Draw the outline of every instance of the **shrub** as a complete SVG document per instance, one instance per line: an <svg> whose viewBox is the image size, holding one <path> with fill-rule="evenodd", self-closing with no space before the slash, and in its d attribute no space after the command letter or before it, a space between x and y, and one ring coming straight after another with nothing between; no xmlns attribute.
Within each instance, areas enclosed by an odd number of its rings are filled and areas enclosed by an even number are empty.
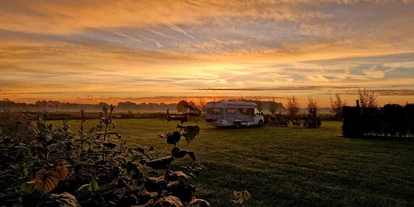
<svg viewBox="0 0 414 207"><path fill-rule="evenodd" d="M296 99L294 95L292 98L288 98L286 106L290 119L296 119L296 117L299 113L300 108L300 104L297 99Z"/></svg>
<svg viewBox="0 0 414 207"><path fill-rule="evenodd" d="M344 137L361 137L364 135L362 130L360 108L358 107L354 107L344 106L343 108L344 118L343 116L342 132Z"/></svg>
<svg viewBox="0 0 414 207"><path fill-rule="evenodd" d="M408 136L414 137L414 104L409 104L407 103L404 107L404 123L406 123L406 128Z"/></svg>
<svg viewBox="0 0 414 207"><path fill-rule="evenodd" d="M288 126L289 124L289 117L283 114L279 113L278 114L270 115L265 115L265 121L268 121L268 125L271 126Z"/></svg>
<svg viewBox="0 0 414 207"><path fill-rule="evenodd" d="M196 157L194 152L183 150L177 146L183 136L189 144L199 134L199 127L178 125L178 131L161 135L172 147L171 154L161 158L155 147L127 146L122 136L114 131L116 125L112 118L114 106L107 107L103 107L98 124L89 130L84 129L85 112L81 111L82 120L76 135L71 132L67 121L63 121L62 126L56 129L46 121L47 117L46 113L35 122L33 136L28 136L25 144L11 134L2 133L0 139L0 164L2 171L0 175L0 206L13 206L17 205L26 206L127 206L137 205L148 206L183 206L183 202L193 206L209 206L209 203L201 199L192 200L195 189L193 183L195 175L203 169L194 162L194 166L183 166L182 171L172 171L171 167L174 160L188 157L195 161Z"/></svg>
<svg viewBox="0 0 414 207"><path fill-rule="evenodd" d="M344 137L380 136L401 137L410 137L414 136L413 130L414 122L414 104L406 104L404 107L397 104L388 104L381 108L373 107L366 107L362 108L358 107L343 107L344 116L342 129Z"/></svg>

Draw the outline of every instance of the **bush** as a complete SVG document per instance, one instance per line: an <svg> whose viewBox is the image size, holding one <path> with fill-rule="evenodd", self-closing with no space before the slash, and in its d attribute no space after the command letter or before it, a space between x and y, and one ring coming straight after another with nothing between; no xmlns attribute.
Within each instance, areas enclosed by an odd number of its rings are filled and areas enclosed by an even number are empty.
<svg viewBox="0 0 414 207"><path fill-rule="evenodd" d="M381 108L373 107L343 107L344 116L342 129L344 137L359 137L368 136L413 137L414 133L413 127L414 125L414 104L406 104L404 107L397 104L388 104Z"/></svg>
<svg viewBox="0 0 414 207"><path fill-rule="evenodd" d="M269 115L265 115L265 120L269 126L288 126L289 124L289 117L286 115L282 114L278 113L280 114Z"/></svg>
<svg viewBox="0 0 414 207"><path fill-rule="evenodd" d="M406 104L404 107L404 123L406 123L407 134L410 136L414 136L414 104Z"/></svg>
<svg viewBox="0 0 414 207"><path fill-rule="evenodd" d="M360 108L358 107L354 107L344 106L343 109L343 117L342 132L344 137L362 137L363 133L361 125L361 119Z"/></svg>
<svg viewBox="0 0 414 207"><path fill-rule="evenodd" d="M33 117L22 115L24 114L13 114L8 110L4 110L4 111L0 113L0 136L14 137L16 139L20 142L25 143L26 143L28 137L32 137L33 136L33 132L31 124L32 120Z"/></svg>
<svg viewBox="0 0 414 207"><path fill-rule="evenodd" d="M112 118L114 106L104 107L99 123L91 129L85 130L83 125L86 120L84 110L81 114L82 120L76 135L71 132L67 121L63 121L63 125L56 129L46 121L47 113L35 122L33 134L28 134L23 141L13 135L8 128L0 134L0 166L2 170L0 177L0 206L130 206L134 205L151 206L183 206L184 201L190 206L209 206L209 203L201 199L193 199L193 194L195 190L193 183L196 174L202 170L201 166L197 165L195 153L178 148L180 141L184 137L188 144L195 139L199 132L199 126L176 126L179 130L159 136L165 139L167 143L172 145L171 154L161 158L155 147L127 146L122 136L114 131L116 125ZM172 171L172 164L174 160L183 158L187 156L193 160L193 166L183 166L181 171Z"/></svg>

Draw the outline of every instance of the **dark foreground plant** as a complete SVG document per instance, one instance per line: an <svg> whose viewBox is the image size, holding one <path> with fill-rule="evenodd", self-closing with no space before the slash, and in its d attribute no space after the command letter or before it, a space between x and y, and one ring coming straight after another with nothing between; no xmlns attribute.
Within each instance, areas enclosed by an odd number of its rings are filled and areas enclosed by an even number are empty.
<svg viewBox="0 0 414 207"><path fill-rule="evenodd" d="M83 129L85 120L82 112L83 119L76 135L70 131L70 127L67 121L63 121L62 127L56 129L47 122L47 113L37 119L34 125L26 126L34 129L34 135L29 134L25 137L14 138L12 133L8 133L7 129L1 130L0 139L0 177L1 183L0 192L0 206L148 206L193 206L210 206L208 202L192 197L195 190L193 183L195 176L202 168L195 166L182 166L183 171L171 171L171 165L174 160L182 158L187 155L195 161L197 156L192 152L180 149L177 145L183 136L189 144L197 136L200 130L198 126L186 126L178 125L179 130L161 135L168 143L173 145L170 156L159 157L155 147L127 146L121 135L113 131L116 125L112 118L114 106L104 107L99 123L94 127L88 130Z"/></svg>

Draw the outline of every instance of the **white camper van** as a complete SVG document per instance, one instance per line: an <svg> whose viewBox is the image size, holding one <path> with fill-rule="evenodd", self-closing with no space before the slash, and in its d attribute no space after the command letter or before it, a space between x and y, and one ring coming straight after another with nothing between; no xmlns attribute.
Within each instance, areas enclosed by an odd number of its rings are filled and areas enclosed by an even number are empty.
<svg viewBox="0 0 414 207"><path fill-rule="evenodd" d="M206 124L211 125L218 127L230 126L234 126L238 128L241 126L262 126L264 123L264 118L262 114L258 111L256 103L252 102L236 101L223 101L219 102L208 102L205 108L206 112L205 117Z"/></svg>

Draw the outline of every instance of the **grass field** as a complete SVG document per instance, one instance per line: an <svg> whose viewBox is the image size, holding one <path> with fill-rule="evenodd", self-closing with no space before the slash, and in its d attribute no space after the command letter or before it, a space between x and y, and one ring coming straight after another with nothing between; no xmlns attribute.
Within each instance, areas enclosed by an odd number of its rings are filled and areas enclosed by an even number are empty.
<svg viewBox="0 0 414 207"><path fill-rule="evenodd" d="M201 127L201 132L194 142L187 146L184 141L180 143L181 148L189 149L197 153L198 159L206 168L198 177L196 184L198 189L196 196L203 198L211 202L212 206L227 206L234 190L248 190L252 196L244 205L256 207L263 206L414 206L414 142L409 140L350 139L341 137L340 122L323 122L323 127L318 129L268 127L235 129L218 129L199 123ZM170 152L171 146L166 144L157 134L175 130L176 122L167 123L161 120L143 119L134 120L116 120L118 130L128 142L142 145L155 146L161 152L166 154ZM189 158L174 164L173 169L179 169L179 165L191 163ZM70 121L72 131L76 131L80 122ZM93 120L89 120L85 123L90 126L97 123Z"/></svg>

